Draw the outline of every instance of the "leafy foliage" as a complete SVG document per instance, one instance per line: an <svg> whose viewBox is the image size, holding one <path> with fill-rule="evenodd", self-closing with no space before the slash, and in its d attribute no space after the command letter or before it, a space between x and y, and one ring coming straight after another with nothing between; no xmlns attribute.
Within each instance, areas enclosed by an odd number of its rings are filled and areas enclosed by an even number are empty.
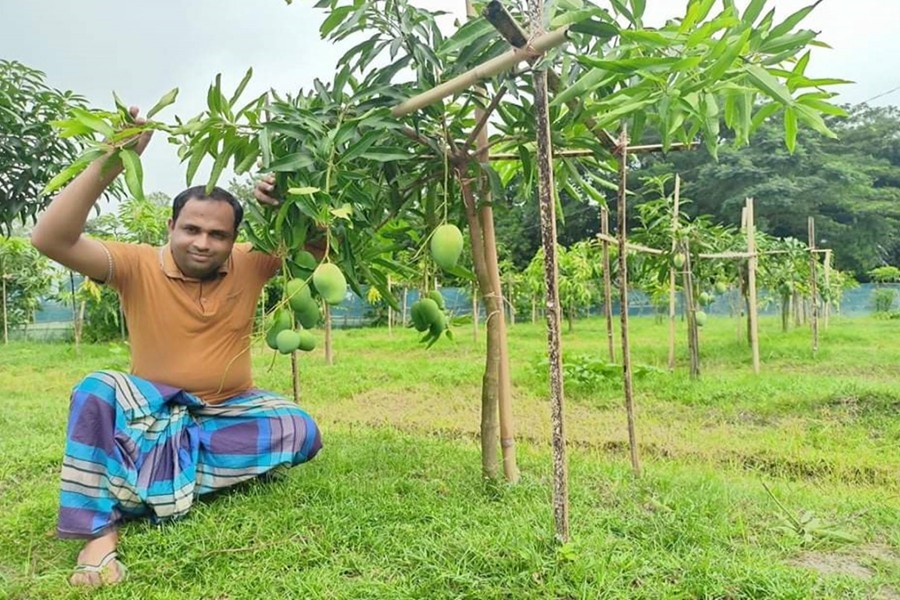
<svg viewBox="0 0 900 600"><path fill-rule="evenodd" d="M0 278L5 286L5 297L0 302L5 302L7 326L12 327L31 323L34 311L38 308L40 301L50 290L52 283L49 260L39 254L27 239L18 237L0 237Z"/></svg>
<svg viewBox="0 0 900 600"><path fill-rule="evenodd" d="M0 60L0 233L10 234L15 221L25 222L33 218L51 199L43 190L46 184L78 155L80 148L79 144L56 131L50 123L63 117L72 109L81 109L85 102L84 98L70 91L60 91L52 88L45 82L45 74L15 61Z"/></svg>

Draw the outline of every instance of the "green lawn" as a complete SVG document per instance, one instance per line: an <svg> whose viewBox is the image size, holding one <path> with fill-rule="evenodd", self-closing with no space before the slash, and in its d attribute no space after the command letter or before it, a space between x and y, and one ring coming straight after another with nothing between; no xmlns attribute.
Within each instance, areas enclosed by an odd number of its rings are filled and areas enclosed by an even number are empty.
<svg viewBox="0 0 900 600"><path fill-rule="evenodd" d="M198 504L185 520L161 526L135 522L124 527L120 553L132 572L126 584L91 594L69 588L65 581L80 544L53 538L69 388L85 373L102 368L127 368L127 357L115 346L85 346L78 355L67 345L15 343L0 350L0 598L397 598L900 598L900 321L833 318L814 357L807 328L782 334L776 320L763 320L761 338L762 374L752 375L748 346L737 339L737 321L713 317L702 333L703 375L699 382L687 378L685 332L679 331L679 369L672 375L666 371L667 328L649 318L633 320L633 359L645 374L634 383L644 475L636 480L630 470L620 378L604 379L589 367L606 353L605 328L601 320L581 321L563 336L570 376L566 382L572 542L560 547L553 539L544 325L516 324L511 330L512 375L521 480L517 486L482 481L478 438L483 351L467 326L456 327L456 339L423 351L412 331L356 330L335 332L336 365L327 367L319 350L301 359L303 404L320 422L326 447L317 459L275 481L255 482ZM289 392L290 360L260 351L255 358L258 385Z"/></svg>

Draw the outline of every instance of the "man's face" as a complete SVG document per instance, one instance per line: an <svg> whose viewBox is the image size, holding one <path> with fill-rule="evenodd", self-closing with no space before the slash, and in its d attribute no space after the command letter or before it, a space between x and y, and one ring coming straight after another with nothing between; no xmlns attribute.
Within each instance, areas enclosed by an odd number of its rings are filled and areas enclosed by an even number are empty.
<svg viewBox="0 0 900 600"><path fill-rule="evenodd" d="M234 227L234 211L230 204L223 201L190 199L185 204L179 214L176 223L170 219L168 224L170 245L175 262L184 275L198 279L209 279L215 277L218 270L229 257L235 240Z"/></svg>

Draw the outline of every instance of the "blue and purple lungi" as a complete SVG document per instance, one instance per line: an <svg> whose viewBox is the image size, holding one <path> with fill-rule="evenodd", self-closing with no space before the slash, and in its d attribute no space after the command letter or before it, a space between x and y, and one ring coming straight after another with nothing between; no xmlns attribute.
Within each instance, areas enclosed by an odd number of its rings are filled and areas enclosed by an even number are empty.
<svg viewBox="0 0 900 600"><path fill-rule="evenodd" d="M196 497L257 477L280 465L295 465L311 460L322 447L320 432L311 417L293 403L273 393L254 389L213 406L178 388L154 383L122 372L98 371L85 378L73 389L63 465L58 535L67 538L95 538L108 532L127 517L148 516L155 520L177 518L187 513Z"/></svg>

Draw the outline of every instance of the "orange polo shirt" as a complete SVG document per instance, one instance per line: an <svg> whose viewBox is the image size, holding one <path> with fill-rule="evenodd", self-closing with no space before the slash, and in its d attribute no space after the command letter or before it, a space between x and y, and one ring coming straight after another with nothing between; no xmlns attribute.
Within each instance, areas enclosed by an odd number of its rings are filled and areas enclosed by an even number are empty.
<svg viewBox="0 0 900 600"><path fill-rule="evenodd" d="M251 244L235 244L230 257L220 269L216 279L203 281L185 276L175 263L168 245L162 247L102 241L112 257L112 274L107 283L118 291L129 330L133 374L151 381L181 388L213 405L252 388L250 339L256 305L263 286L280 268L280 259L251 250Z"/></svg>

